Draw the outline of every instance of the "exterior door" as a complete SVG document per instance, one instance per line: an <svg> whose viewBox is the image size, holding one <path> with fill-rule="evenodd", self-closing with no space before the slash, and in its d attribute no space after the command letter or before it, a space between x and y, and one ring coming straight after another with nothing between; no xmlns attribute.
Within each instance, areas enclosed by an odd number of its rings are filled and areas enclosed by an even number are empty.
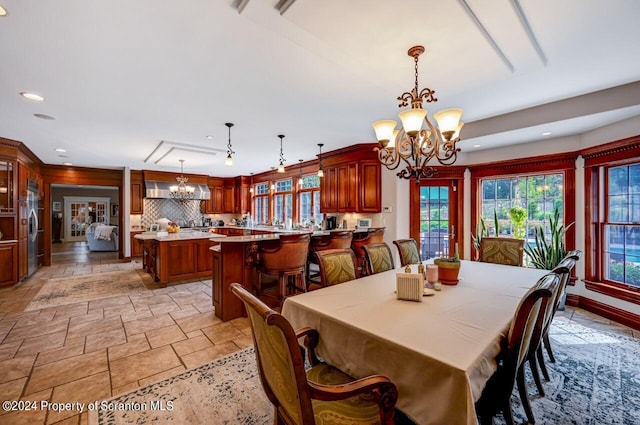
<svg viewBox="0 0 640 425"><path fill-rule="evenodd" d="M410 227L411 237L417 241L420 251L421 259L425 260L431 258L445 256L453 256L458 243L458 222L462 221L459 217L458 205L462 205L461 194L457 191L457 180L423 180L418 184L412 183L411 196L411 205L410 209L411 223ZM458 252L462 252L460 247Z"/></svg>

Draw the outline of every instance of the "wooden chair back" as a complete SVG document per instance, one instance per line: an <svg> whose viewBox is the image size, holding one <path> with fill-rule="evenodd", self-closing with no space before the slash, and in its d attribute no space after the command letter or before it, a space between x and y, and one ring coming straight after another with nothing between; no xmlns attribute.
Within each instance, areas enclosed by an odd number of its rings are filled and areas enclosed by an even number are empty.
<svg viewBox="0 0 640 425"><path fill-rule="evenodd" d="M366 245L362 247L365 257L365 262L368 274L375 274L394 269L395 267L391 251L389 247L386 243L379 243L366 246Z"/></svg>
<svg viewBox="0 0 640 425"><path fill-rule="evenodd" d="M357 279L356 266L356 258L353 252L350 248L342 249L334 249L318 251L315 253L320 271L321 285L325 287Z"/></svg>
<svg viewBox="0 0 640 425"><path fill-rule="evenodd" d="M518 266L523 266L523 252L524 240L520 239L497 237L483 237L480 244L480 261L491 263Z"/></svg>
<svg viewBox="0 0 640 425"><path fill-rule="evenodd" d="M408 239L401 239L393 241L394 244L397 248L400 257L401 265L403 267L409 264L416 264L421 261L417 243L414 238Z"/></svg>
<svg viewBox="0 0 640 425"><path fill-rule="evenodd" d="M352 240L351 248L356 256L358 277L364 276L368 273L365 259L365 255L362 247L369 245L383 243L384 233L386 228L382 227L383 228L369 228L363 236L361 231L357 233Z"/></svg>
<svg viewBox="0 0 640 425"><path fill-rule="evenodd" d="M304 269L306 266L306 262L309 248L310 234L307 233L303 234L281 234L278 240L270 241L264 241L268 243L260 243L259 248L259 254L263 271L268 274L277 274L277 272L284 270L291 270Z"/></svg>

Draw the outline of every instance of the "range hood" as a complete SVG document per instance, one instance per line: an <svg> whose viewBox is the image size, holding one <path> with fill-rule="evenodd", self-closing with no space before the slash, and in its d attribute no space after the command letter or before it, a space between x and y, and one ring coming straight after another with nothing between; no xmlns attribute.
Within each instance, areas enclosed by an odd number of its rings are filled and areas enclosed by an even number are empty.
<svg viewBox="0 0 640 425"><path fill-rule="evenodd" d="M145 196L146 198L165 199L171 199L170 187L176 185L176 183L171 183L163 181L145 180L145 189L146 187ZM194 197L195 200L207 200L211 199L210 190L206 184L188 183L186 184L195 188Z"/></svg>

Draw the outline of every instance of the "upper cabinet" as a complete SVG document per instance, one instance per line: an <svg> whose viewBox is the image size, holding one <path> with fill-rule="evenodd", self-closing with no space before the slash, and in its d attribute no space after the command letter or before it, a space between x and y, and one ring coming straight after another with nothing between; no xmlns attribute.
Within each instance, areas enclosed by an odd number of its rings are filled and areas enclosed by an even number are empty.
<svg viewBox="0 0 640 425"><path fill-rule="evenodd" d="M376 153L372 150L377 144L361 144L331 152L327 154L323 154L321 159L324 176L321 180L321 212L326 213L344 212L363 213L381 213L381 170Z"/></svg>
<svg viewBox="0 0 640 425"><path fill-rule="evenodd" d="M15 214L15 187L16 165L15 161L8 160L0 157L0 215L11 215Z"/></svg>
<svg viewBox="0 0 640 425"><path fill-rule="evenodd" d="M143 214L144 185L142 171L132 170L131 173L131 203L130 207L131 211L131 214Z"/></svg>

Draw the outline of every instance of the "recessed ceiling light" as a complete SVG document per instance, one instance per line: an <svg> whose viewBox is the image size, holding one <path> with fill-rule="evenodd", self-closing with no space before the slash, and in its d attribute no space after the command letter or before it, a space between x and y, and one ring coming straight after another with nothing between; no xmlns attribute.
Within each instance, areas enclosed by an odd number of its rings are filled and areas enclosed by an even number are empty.
<svg viewBox="0 0 640 425"><path fill-rule="evenodd" d="M7 15L7 11L4 7L0 6L0 16L5 16Z"/></svg>
<svg viewBox="0 0 640 425"><path fill-rule="evenodd" d="M66 152L66 149L60 148L55 148L54 151L57 152Z"/></svg>
<svg viewBox="0 0 640 425"><path fill-rule="evenodd" d="M41 96L37 94L28 92L20 92L20 95L30 100L37 101L44 101L44 97Z"/></svg>
<svg viewBox="0 0 640 425"><path fill-rule="evenodd" d="M70 162L64 162L63 165L68 166L74 165Z"/></svg>
<svg viewBox="0 0 640 425"><path fill-rule="evenodd" d="M476 148L478 148L482 146L479 144L474 144L473 147Z"/></svg>
<svg viewBox="0 0 640 425"><path fill-rule="evenodd" d="M56 118L52 116L44 114L37 113L32 115L36 116L35 117L46 120L55 120Z"/></svg>
<svg viewBox="0 0 640 425"><path fill-rule="evenodd" d="M547 136L552 134L551 132L547 131L548 132L544 132L543 131L542 136Z"/></svg>
<svg viewBox="0 0 640 425"><path fill-rule="evenodd" d="M211 140L214 138L212 135L208 135L207 134L206 139Z"/></svg>

